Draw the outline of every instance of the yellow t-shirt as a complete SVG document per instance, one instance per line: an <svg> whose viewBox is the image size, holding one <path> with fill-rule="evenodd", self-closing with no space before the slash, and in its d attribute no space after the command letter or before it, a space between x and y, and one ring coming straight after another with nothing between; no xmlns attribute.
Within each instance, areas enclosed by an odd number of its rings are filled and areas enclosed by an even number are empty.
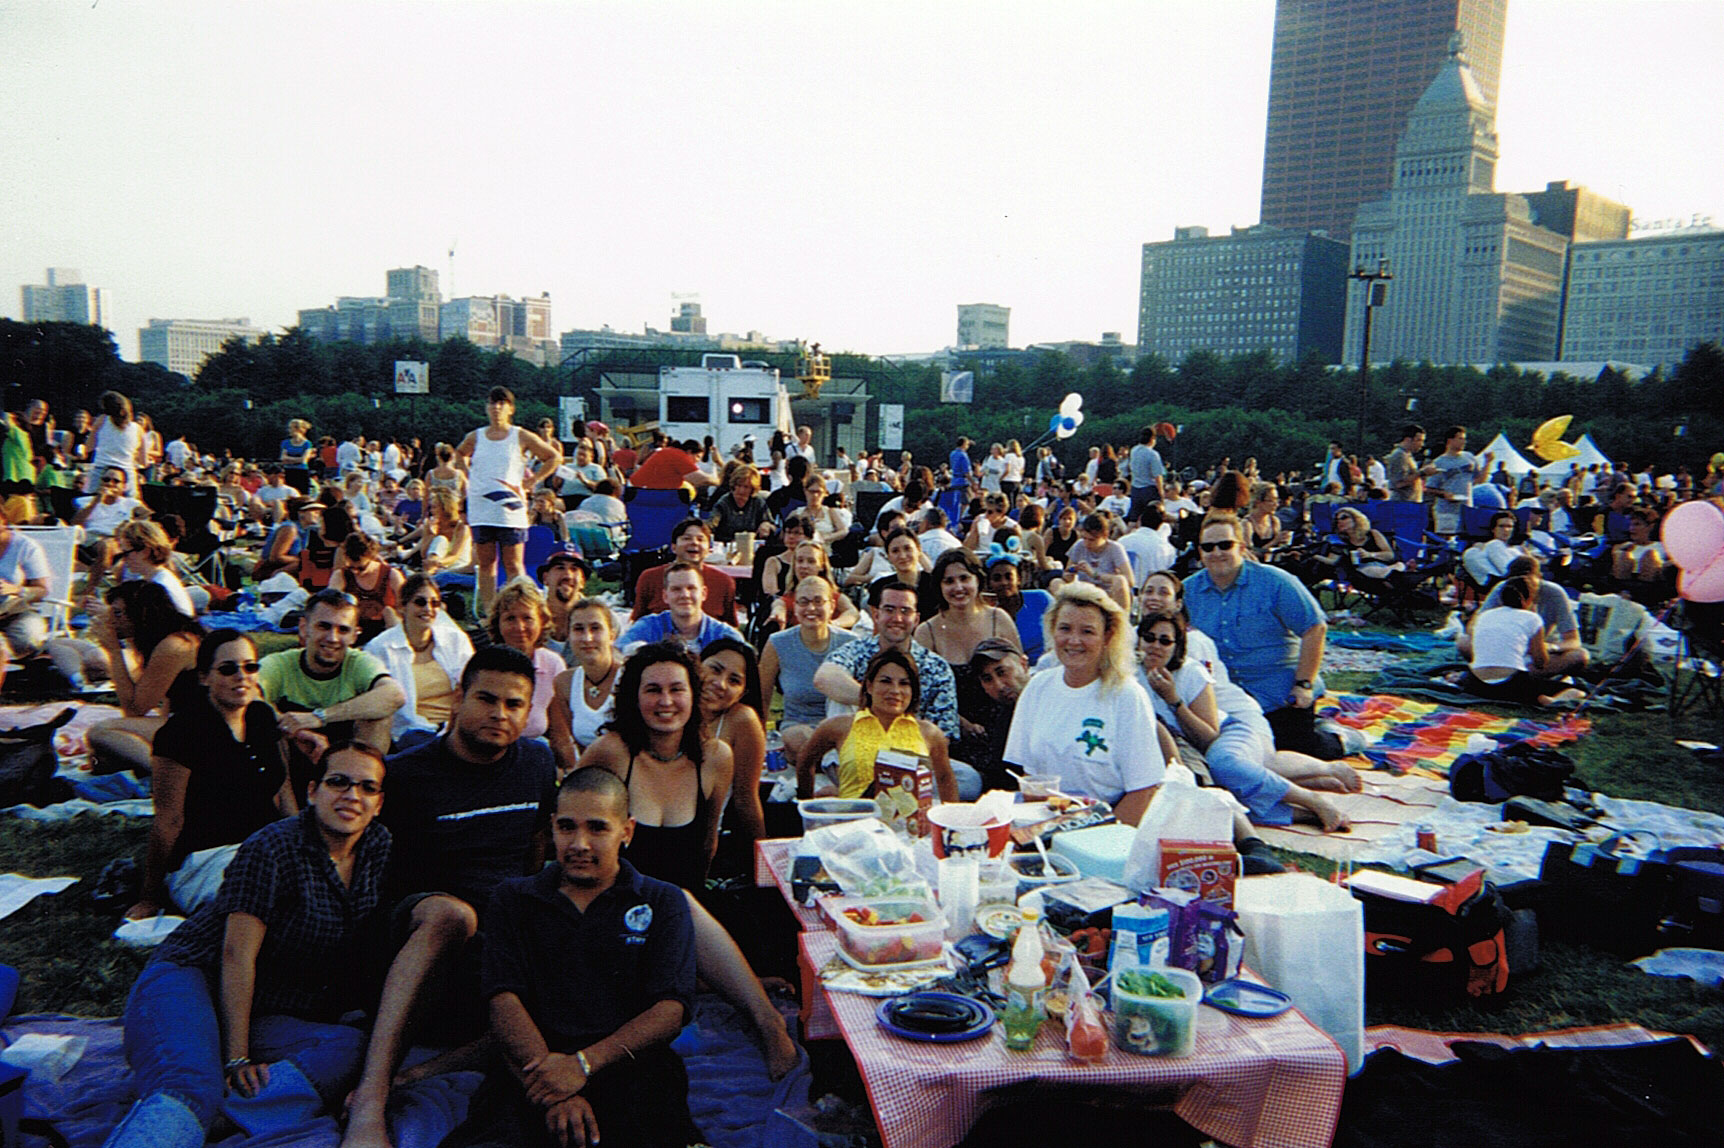
<svg viewBox="0 0 1724 1148"><path fill-rule="evenodd" d="M839 796L843 798L860 798L873 785L875 761L881 749L891 749L923 755L929 752L917 718L907 715L897 717L888 730L870 711L864 709L857 712L850 730L839 750L838 767Z"/></svg>

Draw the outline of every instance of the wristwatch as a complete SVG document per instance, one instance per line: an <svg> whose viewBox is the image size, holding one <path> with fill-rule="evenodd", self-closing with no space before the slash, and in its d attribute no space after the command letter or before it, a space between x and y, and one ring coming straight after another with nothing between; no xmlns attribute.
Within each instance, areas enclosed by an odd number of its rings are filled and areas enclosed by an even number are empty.
<svg viewBox="0 0 1724 1148"><path fill-rule="evenodd" d="M1311 679L1296 679L1293 684L1295 688L1305 689L1309 690L1313 688L1313 683ZM319 714L321 719L321 710Z"/></svg>
<svg viewBox="0 0 1724 1148"><path fill-rule="evenodd" d="M320 727L328 725L325 708L319 707L311 711L313 716L318 722Z"/></svg>

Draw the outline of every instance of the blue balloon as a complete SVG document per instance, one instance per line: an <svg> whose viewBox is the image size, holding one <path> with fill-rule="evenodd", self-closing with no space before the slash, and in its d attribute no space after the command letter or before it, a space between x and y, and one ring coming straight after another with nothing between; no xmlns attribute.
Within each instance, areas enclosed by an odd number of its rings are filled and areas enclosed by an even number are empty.
<svg viewBox="0 0 1724 1148"><path fill-rule="evenodd" d="M1062 416L1056 413L1051 419L1048 428L1050 432L1054 432L1058 430L1062 424Z"/></svg>
<svg viewBox="0 0 1724 1148"><path fill-rule="evenodd" d="M1061 418L1061 426L1067 430L1075 429L1076 420L1069 416Z"/></svg>

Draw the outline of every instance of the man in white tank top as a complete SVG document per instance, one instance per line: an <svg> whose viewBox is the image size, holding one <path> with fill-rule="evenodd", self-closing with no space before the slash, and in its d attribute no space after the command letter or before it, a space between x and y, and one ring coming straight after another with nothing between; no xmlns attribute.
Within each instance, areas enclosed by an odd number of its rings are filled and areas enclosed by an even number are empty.
<svg viewBox="0 0 1724 1148"><path fill-rule="evenodd" d="M505 582L523 575L523 547L528 531L528 499L530 492L552 474L563 462L560 447L525 429L511 425L516 403L512 392L502 386L491 388L487 403L487 425L468 434L457 448L456 461L468 474L467 520L473 532L478 613L486 617L497 591L499 558ZM538 459L539 467L528 474L528 458Z"/></svg>

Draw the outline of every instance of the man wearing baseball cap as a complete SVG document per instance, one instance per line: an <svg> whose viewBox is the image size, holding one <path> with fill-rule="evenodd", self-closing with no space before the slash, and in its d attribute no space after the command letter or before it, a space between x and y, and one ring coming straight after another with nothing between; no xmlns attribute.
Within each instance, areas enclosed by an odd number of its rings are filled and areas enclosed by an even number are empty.
<svg viewBox="0 0 1724 1148"><path fill-rule="evenodd" d="M590 566L577 547L566 543L562 548L549 554L535 571L535 577L544 590L550 620L544 645L568 662L567 642L570 605L583 597Z"/></svg>
<svg viewBox="0 0 1724 1148"><path fill-rule="evenodd" d="M1019 697L1030 676L1030 667L1025 655L1005 639L991 637L980 641L973 651L969 663L972 678L986 696L985 709L965 715L987 730L987 760L972 763L983 776L985 788L1016 789L1015 779L1003 769L1003 750Z"/></svg>

